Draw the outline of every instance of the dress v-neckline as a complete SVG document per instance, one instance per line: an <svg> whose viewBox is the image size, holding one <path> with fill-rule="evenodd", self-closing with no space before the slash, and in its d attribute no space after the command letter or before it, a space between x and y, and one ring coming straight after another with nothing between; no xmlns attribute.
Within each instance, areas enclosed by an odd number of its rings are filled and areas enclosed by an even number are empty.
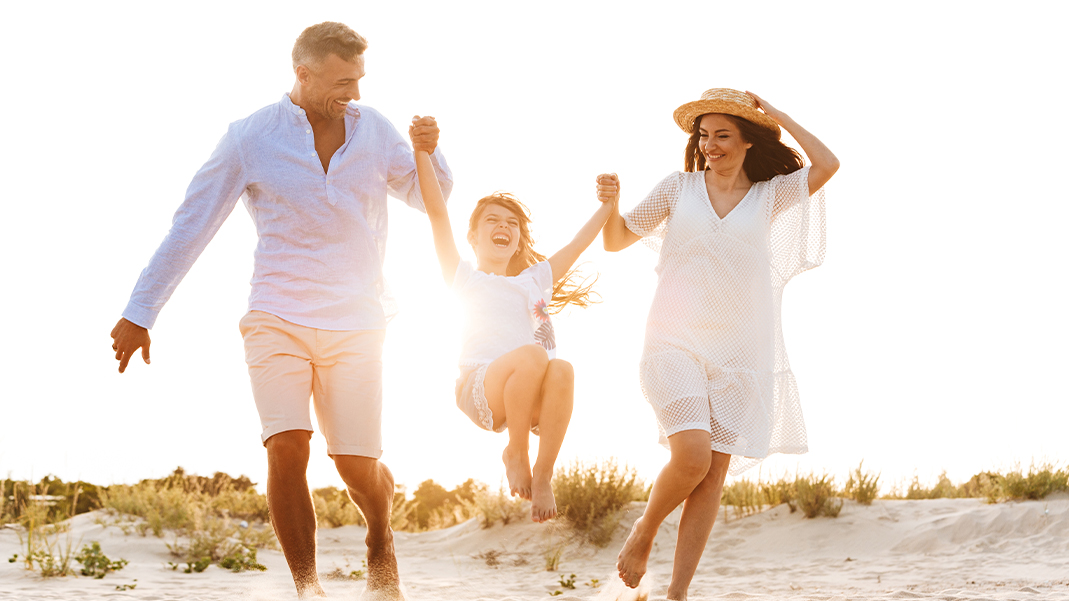
<svg viewBox="0 0 1069 601"><path fill-rule="evenodd" d="M704 172L702 172L701 183L706 199L706 203L705 204L714 217L720 222L724 221L732 214L747 200L754 188L755 183L751 182L751 184L744 195L735 206L722 217L716 212L715 208L712 204L711 198L709 194L708 185L705 180Z"/></svg>

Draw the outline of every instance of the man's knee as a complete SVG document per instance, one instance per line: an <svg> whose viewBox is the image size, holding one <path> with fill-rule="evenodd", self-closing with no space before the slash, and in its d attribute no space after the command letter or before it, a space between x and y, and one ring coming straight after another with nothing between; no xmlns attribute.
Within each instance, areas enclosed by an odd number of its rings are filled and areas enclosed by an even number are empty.
<svg viewBox="0 0 1069 601"><path fill-rule="evenodd" d="M310 453L310 444L311 432L304 430L290 430L273 435L264 443L267 451L269 464L280 463L288 463L296 461L307 463Z"/></svg>
<svg viewBox="0 0 1069 601"><path fill-rule="evenodd" d="M362 491L369 487L377 485L382 473L383 467L377 459L367 457L351 455L334 455L333 459L339 474L348 488L358 491Z"/></svg>

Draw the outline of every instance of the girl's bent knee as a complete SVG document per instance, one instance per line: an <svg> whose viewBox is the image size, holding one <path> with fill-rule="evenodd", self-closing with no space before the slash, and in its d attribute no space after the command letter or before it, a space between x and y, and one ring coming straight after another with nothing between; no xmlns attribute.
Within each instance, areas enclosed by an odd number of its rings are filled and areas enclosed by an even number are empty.
<svg viewBox="0 0 1069 601"><path fill-rule="evenodd" d="M535 344L529 344L518 349L522 354L524 364L531 367L544 371L550 362L547 352L541 345Z"/></svg>
<svg viewBox="0 0 1069 601"><path fill-rule="evenodd" d="M547 368L547 378L556 383L570 385L574 384L574 368L570 362L560 359L553 359L549 361Z"/></svg>

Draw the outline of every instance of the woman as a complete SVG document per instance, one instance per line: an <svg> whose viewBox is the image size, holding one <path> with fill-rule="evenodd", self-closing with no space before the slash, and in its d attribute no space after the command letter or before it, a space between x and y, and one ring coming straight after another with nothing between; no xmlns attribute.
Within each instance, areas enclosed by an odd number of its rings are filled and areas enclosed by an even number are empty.
<svg viewBox="0 0 1069 601"><path fill-rule="evenodd" d="M636 522L617 560L620 577L629 587L637 587L644 573L656 532L667 515L683 502L668 599L684 600L718 512L725 476L746 470L771 453L805 453L807 445L797 390L783 346L779 306L784 285L797 274L822 263L824 250L823 186L837 170L840 162L818 139L758 96L729 89L712 89L674 111L675 122L690 135L685 154L685 171L670 174L638 205L624 216L614 209L602 231L606 251L620 251L643 237L660 254L658 286L648 319L640 375L644 394L652 406L671 457L655 481L645 513ZM599 199L616 204L620 189L616 175L598 176ZM812 163L807 169L800 154L780 142L780 126L794 137Z"/></svg>

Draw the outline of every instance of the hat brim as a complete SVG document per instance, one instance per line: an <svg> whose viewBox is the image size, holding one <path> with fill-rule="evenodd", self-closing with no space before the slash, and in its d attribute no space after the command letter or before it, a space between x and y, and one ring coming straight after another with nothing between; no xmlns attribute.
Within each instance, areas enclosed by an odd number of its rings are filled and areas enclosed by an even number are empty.
<svg viewBox="0 0 1069 601"><path fill-rule="evenodd" d="M780 126L768 115L752 107L746 107L734 102L716 99L705 99L687 103L676 109L673 115L675 121L682 130L689 134L693 133L695 119L701 115L712 113L728 114L744 119L769 130L779 139L781 134Z"/></svg>

